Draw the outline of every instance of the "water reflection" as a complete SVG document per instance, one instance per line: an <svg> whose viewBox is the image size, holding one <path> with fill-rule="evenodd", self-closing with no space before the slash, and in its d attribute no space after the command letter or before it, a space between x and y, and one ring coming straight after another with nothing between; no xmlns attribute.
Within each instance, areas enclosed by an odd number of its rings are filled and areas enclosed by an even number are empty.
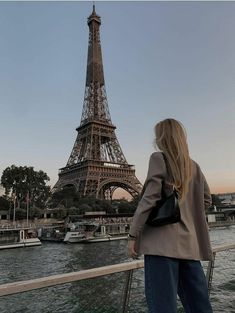
<svg viewBox="0 0 235 313"><path fill-rule="evenodd" d="M126 248L126 241L113 241L93 244L80 244L68 245L60 243L45 243L40 247L0 251L0 283L24 280L57 274L64 273L108 265L127 261ZM118 313L121 303L124 282L126 278L126 273L118 273L110 276L38 290L17 295L0 298L1 313L72 313ZM213 284L211 295L214 308L214 313L224 312L229 313L235 313L235 301L234 297L235 283L235 251L228 251L217 254L215 265ZM133 288L131 294L131 304L129 312L147 313L146 305L143 293L144 291L143 270L137 270L134 275L133 282ZM210 231L211 238L214 245L229 243L234 243L235 233L235 227L231 227L224 229L214 229Z"/></svg>

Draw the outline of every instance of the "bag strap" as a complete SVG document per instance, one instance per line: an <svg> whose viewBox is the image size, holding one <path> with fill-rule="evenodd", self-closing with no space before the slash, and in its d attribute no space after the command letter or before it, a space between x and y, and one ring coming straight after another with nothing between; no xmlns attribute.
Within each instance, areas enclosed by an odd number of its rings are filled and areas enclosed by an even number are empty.
<svg viewBox="0 0 235 313"><path fill-rule="evenodd" d="M166 194L164 190L164 186L166 185L163 179L162 181L161 196L163 199L166 195ZM146 188L146 184L144 183L142 190L140 194L140 199L141 199L144 193ZM165 163L166 169L166 170L168 169L167 164L167 159L163 152L161 152ZM173 192L175 192L178 196L178 193L174 186L173 187Z"/></svg>
<svg viewBox="0 0 235 313"><path fill-rule="evenodd" d="M164 153L162 151L162 155L165 163L167 173L169 174L168 171L168 164L167 166L168 162L167 159ZM165 196L166 195L164 189L164 187L166 184L164 180L162 182L162 196ZM178 196L178 193L175 187L173 185L172 188L173 192L177 194Z"/></svg>
<svg viewBox="0 0 235 313"><path fill-rule="evenodd" d="M164 186L166 185L164 179L162 181L161 195L162 199L165 197L166 197L166 192L165 194ZM167 159L163 152L162 151L162 155L165 163L166 169L167 172Z"/></svg>

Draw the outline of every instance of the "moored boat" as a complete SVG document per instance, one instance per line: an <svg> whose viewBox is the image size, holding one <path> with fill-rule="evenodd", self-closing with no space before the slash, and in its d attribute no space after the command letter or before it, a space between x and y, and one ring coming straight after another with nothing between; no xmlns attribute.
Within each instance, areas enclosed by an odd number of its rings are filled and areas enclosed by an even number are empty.
<svg viewBox="0 0 235 313"><path fill-rule="evenodd" d="M91 243L102 242L118 240L122 240L127 239L127 235L117 236L105 235L101 235L103 236L96 236L88 238L83 240L83 243Z"/></svg>
<svg viewBox="0 0 235 313"><path fill-rule="evenodd" d="M100 224L93 233L92 236L88 237L81 242L85 243L92 243L110 241L127 239L128 234L129 230L129 224L123 223L111 223L107 224Z"/></svg>
<svg viewBox="0 0 235 313"><path fill-rule="evenodd" d="M82 233L79 231L68 231L65 236L64 240L62 240L66 243L76 243L80 242L86 238L84 233Z"/></svg>
<svg viewBox="0 0 235 313"><path fill-rule="evenodd" d="M92 235L95 229L97 229L98 225L97 223L81 222L77 222L79 223L73 223L68 225L68 230L64 238L64 242L67 243L80 243L82 242Z"/></svg>
<svg viewBox="0 0 235 313"><path fill-rule="evenodd" d="M128 234L130 225L127 223L120 223L116 222L106 223L79 222L70 226L70 230L65 234L64 242L69 243L91 243L109 241L120 240L127 239Z"/></svg>
<svg viewBox="0 0 235 313"><path fill-rule="evenodd" d="M65 228L62 224L62 226L52 225L54 226L44 226L38 229L38 237L39 237L41 241L59 242L63 242L65 236L66 230L65 232Z"/></svg>
<svg viewBox="0 0 235 313"><path fill-rule="evenodd" d="M37 236L37 232L33 229L29 228L9 228L5 229L0 229L0 250L3 249L17 248L24 247L37 246L41 245L41 241L39 240Z"/></svg>

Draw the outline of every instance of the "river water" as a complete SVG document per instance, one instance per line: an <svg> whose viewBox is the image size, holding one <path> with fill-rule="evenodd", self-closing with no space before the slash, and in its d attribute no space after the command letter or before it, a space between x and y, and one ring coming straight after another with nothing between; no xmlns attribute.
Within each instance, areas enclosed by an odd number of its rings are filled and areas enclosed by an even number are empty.
<svg viewBox="0 0 235 313"><path fill-rule="evenodd" d="M0 251L0 284L24 280L65 273L128 261L126 254L126 240L88 244L68 244L43 242L41 247L21 248L17 249ZM100 278L93 279L85 281L67 284L0 298L0 313L6 313L109 313L116 313L120 312L123 288L126 277L126 273L120 273ZM215 313L235 313L235 250L217 253L213 279L213 285L211 293L211 299ZM130 301L129 312L142 313L147 312L144 296L144 289L143 270L138 270L134 272ZM210 230L211 241L213 246L231 243L235 243L235 226L227 228L219 228ZM207 265L206 261L203 265Z"/></svg>

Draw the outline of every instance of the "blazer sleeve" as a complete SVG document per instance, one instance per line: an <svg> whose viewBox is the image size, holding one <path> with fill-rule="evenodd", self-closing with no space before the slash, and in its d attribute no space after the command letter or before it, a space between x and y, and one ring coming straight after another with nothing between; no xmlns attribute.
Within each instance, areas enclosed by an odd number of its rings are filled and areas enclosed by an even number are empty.
<svg viewBox="0 0 235 313"><path fill-rule="evenodd" d="M204 180L204 205L205 209L209 208L212 204L212 200L210 190L207 182L203 174Z"/></svg>
<svg viewBox="0 0 235 313"><path fill-rule="evenodd" d="M162 153L158 152L154 152L150 157L147 177L144 186L144 190L143 195L138 205L134 215L130 230L130 235L137 238L139 234L144 226L150 212L152 208L153 208L157 201L161 199L161 194L162 182L166 176L166 167L165 162L163 158Z"/></svg>

